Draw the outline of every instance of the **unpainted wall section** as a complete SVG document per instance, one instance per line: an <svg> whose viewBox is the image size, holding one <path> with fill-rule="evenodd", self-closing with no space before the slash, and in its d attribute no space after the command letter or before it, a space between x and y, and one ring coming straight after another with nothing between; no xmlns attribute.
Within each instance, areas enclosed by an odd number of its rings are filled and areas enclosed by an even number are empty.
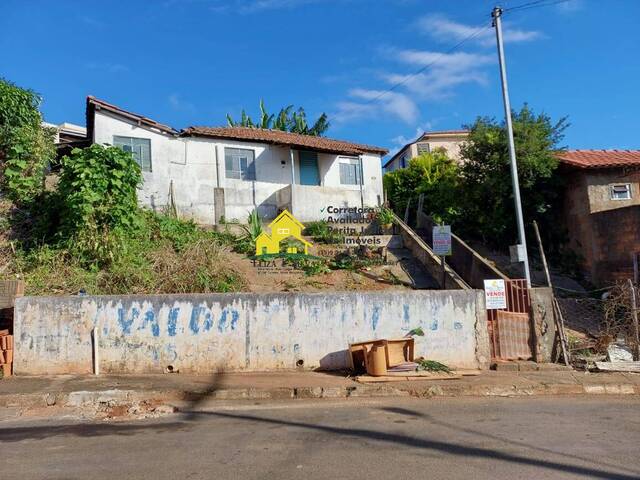
<svg viewBox="0 0 640 480"><path fill-rule="evenodd" d="M138 373L161 372L169 365L183 372L208 372L220 369L231 371L255 371L294 368L302 362L306 368L342 369L348 365L346 350L348 343L378 338L394 338L402 336L414 328L422 327L426 336L416 338L416 354L463 368L486 367L490 355L486 331L486 318L482 291L429 291L400 293L286 294L260 295L254 294L70 297L24 297L16 301L15 333L16 337L15 372L22 375L40 374L87 373L92 371L92 351L91 330L98 330L98 351L101 371L107 373Z"/></svg>

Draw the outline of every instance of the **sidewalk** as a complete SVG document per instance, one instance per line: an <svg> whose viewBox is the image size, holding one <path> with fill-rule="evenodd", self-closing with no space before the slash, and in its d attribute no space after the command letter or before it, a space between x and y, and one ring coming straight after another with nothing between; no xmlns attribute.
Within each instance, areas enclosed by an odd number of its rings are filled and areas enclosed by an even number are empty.
<svg viewBox="0 0 640 480"><path fill-rule="evenodd" d="M567 370L519 372L485 371L479 375L450 380L425 380L387 383L361 384L344 375L327 373L305 372L232 373L207 376L176 374L114 376L70 375L46 377L11 377L0 381L0 409L9 407L22 413L52 407L76 409L136 405L163 406L173 410L195 410L209 403L221 400L279 400L288 399L413 396L420 397L445 396L511 396L585 394L640 394L640 374L622 373L588 373Z"/></svg>

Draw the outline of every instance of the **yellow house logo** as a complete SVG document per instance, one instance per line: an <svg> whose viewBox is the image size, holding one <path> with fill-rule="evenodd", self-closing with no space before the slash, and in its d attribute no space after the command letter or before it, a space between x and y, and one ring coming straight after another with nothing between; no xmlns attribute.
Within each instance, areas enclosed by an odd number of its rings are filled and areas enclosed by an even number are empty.
<svg viewBox="0 0 640 480"><path fill-rule="evenodd" d="M256 239L256 256L271 254L280 254L280 243L289 239L294 239L301 243L304 251L304 255L308 255L308 247L312 245L302 237L303 224L296 220L288 210L284 210L281 214L276 217L268 226L271 230L271 235L263 231ZM288 246L286 252L290 254L303 253L298 251L298 248L294 246Z"/></svg>

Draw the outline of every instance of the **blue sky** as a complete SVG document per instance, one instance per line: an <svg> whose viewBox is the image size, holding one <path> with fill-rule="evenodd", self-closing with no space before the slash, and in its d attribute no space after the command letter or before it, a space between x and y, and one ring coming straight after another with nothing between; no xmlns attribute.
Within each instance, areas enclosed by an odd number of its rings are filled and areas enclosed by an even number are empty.
<svg viewBox="0 0 640 480"><path fill-rule="evenodd" d="M44 95L43 111L46 121L84 123L84 97L89 94L180 129L192 125L224 125L227 111L237 116L243 107L255 115L261 97L273 112L288 104L303 105L311 117L325 110L332 123L328 136L394 148L415 137L418 131L459 128L479 115L503 116L494 35L488 15L495 2L483 0L201 0L55 1L3 0L0 11L0 75ZM571 148L640 148L639 122L640 48L640 0L572 0L544 7L504 13L507 62L512 105L519 108L526 100L535 111L544 111L556 119L567 114L571 125L564 142ZM484 23L487 28L452 53L440 55ZM434 59L436 63L419 76L406 77ZM406 83L378 99L379 94L403 79ZM507 8L522 4L528 0L510 0L501 4Z"/></svg>

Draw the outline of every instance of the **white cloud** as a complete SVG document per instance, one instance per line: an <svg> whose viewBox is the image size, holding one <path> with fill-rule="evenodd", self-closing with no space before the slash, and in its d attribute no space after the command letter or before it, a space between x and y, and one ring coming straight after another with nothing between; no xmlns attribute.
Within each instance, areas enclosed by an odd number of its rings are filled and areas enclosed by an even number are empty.
<svg viewBox="0 0 640 480"><path fill-rule="evenodd" d="M431 36L438 41L446 43L453 41L459 41L465 39L476 32L481 27L468 25L454 21L443 15L439 14L434 14L421 17L417 22L417 27L423 33ZM542 37L541 32L532 30L523 30L512 27L508 22L503 22L504 39L505 43L513 43L531 41ZM484 30L479 31L473 40L483 46L490 46L495 45L495 31L491 28L484 28Z"/></svg>
<svg viewBox="0 0 640 480"><path fill-rule="evenodd" d="M418 108L413 100L403 93L357 88L349 91L349 96L352 100L343 101L338 103L338 110L333 117L336 122L341 122L368 117L373 117L378 116L381 111L399 119L410 125L415 122L419 114Z"/></svg>
<svg viewBox="0 0 640 480"><path fill-rule="evenodd" d="M557 4L556 7L559 12L568 14L576 12L583 8L583 0L570 0Z"/></svg>
<svg viewBox="0 0 640 480"><path fill-rule="evenodd" d="M249 1L245 1L239 2L239 11L242 13L251 13L266 10L271 10L292 8L314 3L319 3L327 0L253 0Z"/></svg>
<svg viewBox="0 0 640 480"><path fill-rule="evenodd" d="M390 84L394 85L400 83L415 96L422 100L440 100L451 97L454 93L454 87L467 83L487 84L487 75L481 68L495 62L495 58L489 55L461 52L446 54L429 51L407 50L399 51L389 51L390 55L401 62L413 66L420 66L431 65L431 67L419 74L408 74L390 73L382 76Z"/></svg>
<svg viewBox="0 0 640 480"><path fill-rule="evenodd" d="M167 99L169 104L173 109L178 111L193 112L195 111L195 107L191 102L184 101L178 93L174 93L169 95Z"/></svg>

